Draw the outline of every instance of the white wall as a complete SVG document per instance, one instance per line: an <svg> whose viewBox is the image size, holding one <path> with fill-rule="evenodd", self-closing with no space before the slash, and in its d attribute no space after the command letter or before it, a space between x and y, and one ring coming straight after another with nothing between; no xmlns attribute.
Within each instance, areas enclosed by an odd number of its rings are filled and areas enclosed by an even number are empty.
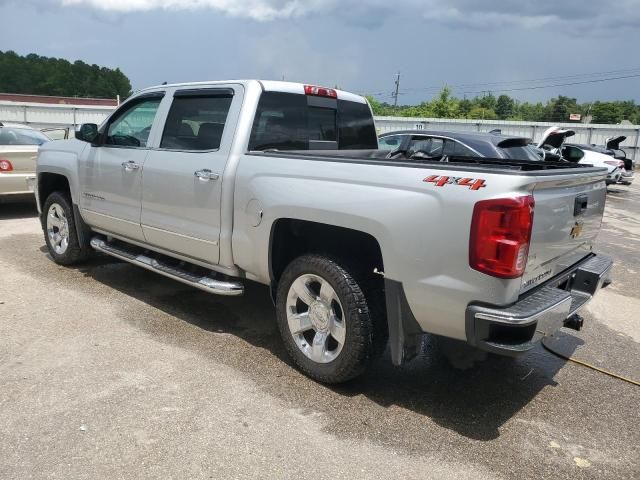
<svg viewBox="0 0 640 480"><path fill-rule="evenodd" d="M7 121L31 124L39 128L55 126L74 126L84 123L100 123L116 108L108 106L89 106L64 104L58 105L53 104L23 103L0 101L0 121ZM486 132L498 128L505 134L527 137L538 140L546 128L557 124L541 122L526 122L491 120L446 119L399 117L376 117L376 125L379 133L407 129L474 131ZM622 145L629 157L640 160L640 155L638 151L640 135L640 125L609 125L572 123L559 125L576 131L576 135L571 138L570 142L603 145L606 138L616 135L626 135L627 139Z"/></svg>
<svg viewBox="0 0 640 480"><path fill-rule="evenodd" d="M0 121L23 123L27 123L39 128L45 127L62 126L73 126L85 123L95 123L99 124L116 108L109 106L94 106L59 104L23 103L5 101L0 101Z"/></svg>

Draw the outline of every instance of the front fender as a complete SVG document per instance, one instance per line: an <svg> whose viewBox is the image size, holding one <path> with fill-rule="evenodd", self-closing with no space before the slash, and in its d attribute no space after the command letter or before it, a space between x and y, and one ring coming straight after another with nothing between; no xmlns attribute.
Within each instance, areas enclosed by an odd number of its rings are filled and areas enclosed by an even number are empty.
<svg viewBox="0 0 640 480"><path fill-rule="evenodd" d="M69 140L50 141L41 146L38 153L36 172L38 179L37 185L43 173L51 173L63 176L68 180L72 201L75 205L79 204L80 181L79 178L79 159L82 154L84 149L88 147L87 143L73 139ZM37 194L39 208L44 200Z"/></svg>

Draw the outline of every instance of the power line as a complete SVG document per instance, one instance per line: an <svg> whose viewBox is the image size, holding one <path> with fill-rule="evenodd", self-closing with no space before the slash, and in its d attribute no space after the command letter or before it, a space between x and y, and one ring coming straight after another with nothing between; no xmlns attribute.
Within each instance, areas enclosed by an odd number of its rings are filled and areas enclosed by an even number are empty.
<svg viewBox="0 0 640 480"><path fill-rule="evenodd" d="M553 80L559 80L578 79L584 77L588 77L618 74L639 73L640 67L608 71L568 75L549 77L544 77L535 79L521 80L495 82L477 83L461 84L447 85L452 88L492 86L528 83L535 83ZM441 86L405 88L405 90L423 90L440 89L443 87Z"/></svg>
<svg viewBox="0 0 640 480"><path fill-rule="evenodd" d="M474 83L447 85L452 88L481 87L486 86L513 85L544 82L551 80L558 80L577 79L587 77L626 73L635 73L640 71L640 67L633 68L577 74L539 78L535 79L506 81L499 82ZM412 87L403 89L399 94L405 93L411 91L426 91L433 90L438 91L442 88L442 84L438 86L424 87ZM539 86L522 87L518 89L504 89L494 88L494 90L501 91L510 91L545 88L549 88L557 85ZM607 81L610 79L592 79L580 83L586 83L603 81ZM376 96L388 95L388 92L378 92L370 94ZM631 78L635 75L627 75L619 77L615 77L612 79L625 78ZM482 91L470 93L484 93Z"/></svg>
<svg viewBox="0 0 640 480"><path fill-rule="evenodd" d="M495 91L500 92L505 92L518 91L540 89L552 88L556 87L586 84L603 82L623 79L634 78L640 77L640 73L638 74L630 75L606 78L602 79L596 79L574 82L570 82L557 84L526 87L515 88L507 89L495 89ZM464 94L478 94L487 92L485 91L473 91L461 92Z"/></svg>

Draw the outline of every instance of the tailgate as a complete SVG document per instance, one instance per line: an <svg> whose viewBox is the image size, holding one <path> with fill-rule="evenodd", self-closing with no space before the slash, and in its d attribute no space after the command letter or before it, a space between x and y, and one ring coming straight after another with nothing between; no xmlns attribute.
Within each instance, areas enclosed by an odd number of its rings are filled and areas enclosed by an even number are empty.
<svg viewBox="0 0 640 480"><path fill-rule="evenodd" d="M606 187L603 174L591 172L576 174L570 177L559 178L554 176L538 178L533 191L535 206L531 240L526 268L522 279L521 292L525 292L558 274L589 254L600 228L605 205Z"/></svg>

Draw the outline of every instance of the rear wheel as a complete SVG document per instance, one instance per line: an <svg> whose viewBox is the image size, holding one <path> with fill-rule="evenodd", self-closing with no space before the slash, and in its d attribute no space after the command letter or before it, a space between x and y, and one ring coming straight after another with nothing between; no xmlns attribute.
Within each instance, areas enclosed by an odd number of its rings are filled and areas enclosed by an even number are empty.
<svg viewBox="0 0 640 480"><path fill-rule="evenodd" d="M278 326L288 352L299 369L313 379L326 383L338 383L348 381L363 373L375 354L374 341L374 319L370 312L365 294L352 274L331 258L319 255L304 255L292 261L284 272L279 282L276 300Z"/></svg>
<svg viewBox="0 0 640 480"><path fill-rule="evenodd" d="M88 258L91 250L87 242L81 245L78 239L76 226L71 202L66 194L62 192L53 192L46 200L43 209L42 225L47 246L50 254L55 262L61 265L70 265L82 262Z"/></svg>

